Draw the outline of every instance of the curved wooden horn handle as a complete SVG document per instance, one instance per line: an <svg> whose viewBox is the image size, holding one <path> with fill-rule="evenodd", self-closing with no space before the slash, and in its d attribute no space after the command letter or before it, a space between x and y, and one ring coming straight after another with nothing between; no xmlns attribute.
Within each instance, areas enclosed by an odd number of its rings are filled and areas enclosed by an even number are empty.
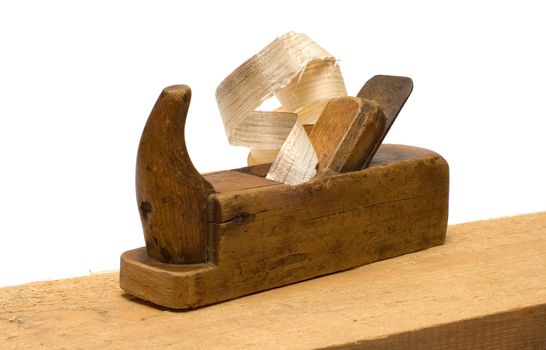
<svg viewBox="0 0 546 350"><path fill-rule="evenodd" d="M168 263L183 264L204 262L207 258L207 228L206 199L211 187L195 168L190 160L185 143L184 128L191 97L191 89L183 84L165 88L159 97L148 119L140 140L137 158L136 175L136 193L148 254L152 258Z"/></svg>

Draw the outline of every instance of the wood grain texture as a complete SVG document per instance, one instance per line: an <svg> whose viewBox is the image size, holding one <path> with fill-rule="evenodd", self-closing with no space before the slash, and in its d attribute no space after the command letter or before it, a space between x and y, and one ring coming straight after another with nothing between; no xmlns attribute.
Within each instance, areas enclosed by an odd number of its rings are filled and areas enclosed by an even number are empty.
<svg viewBox="0 0 546 350"><path fill-rule="evenodd" d="M300 121L296 121L291 131L279 151L271 166L266 178L276 181L292 185L296 185L307 182L316 175L316 168L318 159L308 135Z"/></svg>
<svg viewBox="0 0 546 350"><path fill-rule="evenodd" d="M165 88L159 97L148 119L141 137L137 158L136 173L136 193L148 254L157 260L173 263L190 263L205 262L207 255L207 232L206 199L211 187L193 166L187 151L184 138L184 128L191 96L191 89L183 84Z"/></svg>
<svg viewBox="0 0 546 350"><path fill-rule="evenodd" d="M367 162L384 131L386 119L377 102L356 97L342 97L331 100L326 106L309 136L318 158L318 171L326 169L338 172L358 171Z"/></svg>
<svg viewBox="0 0 546 350"><path fill-rule="evenodd" d="M264 48L244 62L221 82L216 91L216 97L228 139L230 144L251 147L251 154L248 158L248 164L273 163L269 178L276 180L286 179L287 183L293 184L306 181L315 174L316 156L302 125L313 123L326 103L331 98L347 95L340 69L334 57L304 34L289 32L277 38ZM276 94L283 107L274 111L259 111L261 104ZM296 168L297 174L293 175L285 171Z"/></svg>
<svg viewBox="0 0 546 350"><path fill-rule="evenodd" d="M277 185L280 183L265 178L265 174L262 176L253 175L251 172L259 173L264 171L267 173L269 167L262 165L257 165L259 166L248 167L240 169L214 172L214 173L203 174L203 176L211 185L214 189L215 192L230 192L261 187L266 186Z"/></svg>
<svg viewBox="0 0 546 350"><path fill-rule="evenodd" d="M376 75L367 81L357 95L358 97L376 101L381 108L386 118L383 134L378 139L370 155L362 166L366 168L392 126L396 118L405 104L413 89L413 82L411 78L406 77L382 75Z"/></svg>
<svg viewBox="0 0 546 350"><path fill-rule="evenodd" d="M382 75L376 75L367 81L356 96L366 99L375 100L380 106L389 122L388 123L388 127L390 127L405 104L413 89L413 82L411 78L406 77Z"/></svg>
<svg viewBox="0 0 546 350"><path fill-rule="evenodd" d="M138 301L118 288L118 273L102 274L67 280L34 283L20 286L0 288L0 349L7 349L182 349L375 349L443 349L448 350L489 349L494 350L523 349L542 350L546 347L546 228L546 212L521 216L449 226L446 245L363 266L359 268L260 293L189 312L173 312Z"/></svg>
<svg viewBox="0 0 546 350"><path fill-rule="evenodd" d="M262 164L244 167L236 169L232 170L256 176L265 178L270 168L271 164L270 162L269 164L265 163L267 164Z"/></svg>
<svg viewBox="0 0 546 350"><path fill-rule="evenodd" d="M340 174L296 186L281 184L264 184L259 187L211 194L208 199L209 219L209 265L170 265L148 259L144 248L126 252L122 255L120 285L129 293L163 306L182 309L205 305L268 289L442 244L445 237L448 211L449 175L447 162L435 152L408 146L385 147L384 152L402 153L396 162L389 162L361 171ZM227 172L225 176L232 179L234 172ZM239 173L239 177L252 175Z"/></svg>

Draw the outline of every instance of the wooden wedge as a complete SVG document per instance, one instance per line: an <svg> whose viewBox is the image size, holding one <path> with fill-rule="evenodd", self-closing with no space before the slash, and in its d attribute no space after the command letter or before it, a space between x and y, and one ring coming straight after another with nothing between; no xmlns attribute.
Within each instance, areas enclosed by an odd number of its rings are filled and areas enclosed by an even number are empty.
<svg viewBox="0 0 546 350"><path fill-rule="evenodd" d="M336 172L346 172L359 170L368 159L376 144L383 134L386 123L386 119L377 102L356 97L343 97L334 99L327 104L315 126L310 133L310 139L318 158L318 171L324 173L326 169Z"/></svg>

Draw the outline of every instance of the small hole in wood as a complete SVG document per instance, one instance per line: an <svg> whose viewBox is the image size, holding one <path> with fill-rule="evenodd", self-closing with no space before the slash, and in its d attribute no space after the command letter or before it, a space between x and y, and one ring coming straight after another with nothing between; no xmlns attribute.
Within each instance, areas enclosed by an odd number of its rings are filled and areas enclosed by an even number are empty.
<svg viewBox="0 0 546 350"><path fill-rule="evenodd" d="M139 207L141 215L144 219L148 219L148 216L151 214L152 210L152 206L150 203L146 202L141 202L140 206Z"/></svg>

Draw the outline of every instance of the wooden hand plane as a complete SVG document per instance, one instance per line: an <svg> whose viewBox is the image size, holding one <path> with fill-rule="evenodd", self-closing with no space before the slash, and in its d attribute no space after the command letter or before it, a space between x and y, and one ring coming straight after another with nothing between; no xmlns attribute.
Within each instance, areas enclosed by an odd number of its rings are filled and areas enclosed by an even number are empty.
<svg viewBox="0 0 546 350"><path fill-rule="evenodd" d="M136 173L136 187L138 206L143 227L146 247L128 251L121 255L120 285L128 293L161 306L178 309L194 308L223 301L427 248L444 243L448 214L449 174L447 162L435 152L415 147L399 145L377 145L375 155L365 169L317 178L303 184L292 186L265 179L270 164L217 172L201 175L194 167L188 155L184 139L184 128L191 95L190 87L179 85L165 88L159 97L144 128L138 151ZM388 98L377 97L379 104L386 103L385 114L389 113ZM387 119L387 132L393 119Z"/></svg>

